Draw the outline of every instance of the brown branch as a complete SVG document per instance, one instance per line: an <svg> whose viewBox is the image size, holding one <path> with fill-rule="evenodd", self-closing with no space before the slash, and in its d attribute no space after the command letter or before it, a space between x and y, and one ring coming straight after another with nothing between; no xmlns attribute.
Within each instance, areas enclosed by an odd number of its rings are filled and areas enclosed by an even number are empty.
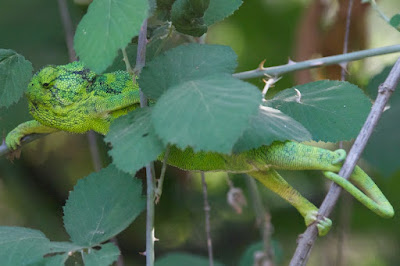
<svg viewBox="0 0 400 266"><path fill-rule="evenodd" d="M366 145L368 140L377 124L378 121L390 97L400 80L400 58L399 58L387 78L384 83L379 86L378 95L369 115L354 143L339 173L341 177L348 179L352 172ZM292 266L305 265L308 259L311 250L317 237L318 231L316 225L314 224L307 228L305 232L300 236L297 248L290 264ZM341 187L333 183L319 210L319 215L327 218L332 211L337 201L341 191Z"/></svg>

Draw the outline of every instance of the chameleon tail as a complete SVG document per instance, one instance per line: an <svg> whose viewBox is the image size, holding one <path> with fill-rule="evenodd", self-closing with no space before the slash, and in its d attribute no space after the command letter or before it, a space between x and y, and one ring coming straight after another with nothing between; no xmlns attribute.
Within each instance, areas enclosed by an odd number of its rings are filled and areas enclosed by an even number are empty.
<svg viewBox="0 0 400 266"><path fill-rule="evenodd" d="M385 218L390 218L394 216L394 210L392 206L375 183L373 181L360 167L356 166L348 181L334 172L325 171L324 174L326 177L339 185L347 191L368 208L377 214Z"/></svg>

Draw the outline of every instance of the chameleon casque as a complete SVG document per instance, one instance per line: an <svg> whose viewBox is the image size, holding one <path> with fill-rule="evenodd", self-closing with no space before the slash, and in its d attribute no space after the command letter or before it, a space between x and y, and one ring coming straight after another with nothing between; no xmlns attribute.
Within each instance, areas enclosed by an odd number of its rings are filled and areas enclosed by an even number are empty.
<svg viewBox="0 0 400 266"><path fill-rule="evenodd" d="M93 130L104 135L108 132L111 122L120 116L140 106L138 85L134 83L129 72L121 71L99 75L86 68L79 62L74 62L69 64L60 66L47 66L34 75L26 92L29 103L29 111L35 119L21 124L9 133L6 138L6 144L11 149L16 149L24 136L34 133L51 133L61 130L78 133ZM391 217L395 214L393 208L381 191L364 171L357 166L348 181L336 174L340 169L347 153L343 150L332 151L295 142L275 142L271 145L236 154L228 155L211 152L202 152L194 153L191 149L181 150L172 146L168 158L168 164L172 165L185 170L204 171L222 171L238 173L246 173L256 179L286 200L297 209L304 218L307 226L316 222L320 236L325 235L329 230L332 224L331 220L325 217L318 219L318 208L302 196L282 178L276 170L282 169L291 170L321 170L327 178L338 184L351 194L372 211L383 217Z"/></svg>

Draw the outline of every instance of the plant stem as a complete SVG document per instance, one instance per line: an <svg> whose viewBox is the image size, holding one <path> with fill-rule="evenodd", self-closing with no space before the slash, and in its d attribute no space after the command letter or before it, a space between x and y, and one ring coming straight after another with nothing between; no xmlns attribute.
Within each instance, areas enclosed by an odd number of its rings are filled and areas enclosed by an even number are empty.
<svg viewBox="0 0 400 266"><path fill-rule="evenodd" d="M341 200L340 219L338 226L337 239L336 251L337 249L336 260L336 266L340 266L345 265L345 253L346 235L350 229L351 209L352 203L352 199L349 194L344 194ZM346 54L348 52L349 36L350 30L353 0L349 0L348 3L346 20L345 33L343 47L343 54ZM341 82L346 80L347 67L347 63L344 68L342 65L341 74ZM339 143L339 148L342 149L343 147L343 143L341 140Z"/></svg>
<svg viewBox="0 0 400 266"><path fill-rule="evenodd" d="M267 208L264 208L257 186L256 182L253 177L246 176L247 186L252 200L254 212L255 212L257 225L259 227L261 236L264 246L264 253L261 260L254 263L254 265L274 265L273 250L271 246L271 237L273 229L273 226L270 220L271 216Z"/></svg>
<svg viewBox="0 0 400 266"><path fill-rule="evenodd" d="M204 172L201 172L201 176L203 191L204 204L205 218L205 230L207 238L208 255L209 259L209 266L213 266L214 265L213 261L213 257L212 240L210 230L211 232L210 221L210 206L208 201L207 184L205 180L205 176Z"/></svg>
<svg viewBox="0 0 400 266"><path fill-rule="evenodd" d="M155 181L154 176L152 171L153 165L151 161L146 167L147 193L146 231L146 266L153 266L155 258L154 249L154 245L155 235L154 231L155 199ZM147 33L147 18L143 23L140 30L138 40L138 47L137 52L136 65L134 71L135 75L138 76L145 64L146 55ZM148 106L147 98L140 89L140 107L143 108ZM126 52L123 58L127 57Z"/></svg>
<svg viewBox="0 0 400 266"><path fill-rule="evenodd" d="M381 55L392 53L400 52L400 45L395 45L391 46L388 46L359 51L350 53L326 57L299 62L295 62L291 61L287 64L284 65L265 68L258 68L254 70L243 72L233 74L234 77L240 79L247 79L251 78L262 77L266 74L270 76L279 76L283 74L295 71L336 64L363 59L364 58Z"/></svg>
<svg viewBox="0 0 400 266"><path fill-rule="evenodd" d="M368 140L372 133L390 97L391 96L400 80L400 58L399 58L392 69L384 83L379 86L378 95L373 105L370 113L354 143L341 169L338 174L344 178L348 179L352 172L366 145ZM298 245L290 264L291 266L306 265L312 247L317 237L318 231L316 225L314 224L307 228L305 232L301 236L298 241ZM333 183L319 210L319 216L328 217L332 211L339 197L342 188L335 183Z"/></svg>
<svg viewBox="0 0 400 266"><path fill-rule="evenodd" d="M170 146L168 145L164 154L164 158L163 160L161 172L160 177L157 181L156 183L157 185L155 191L155 202L157 205L159 201L162 194L162 192L163 184L167 166L167 162L169 154L170 148Z"/></svg>
<svg viewBox="0 0 400 266"><path fill-rule="evenodd" d="M379 15L379 16L389 24L390 24L390 19L379 9L378 5L377 5L375 0L371 0L369 1L371 5L371 6Z"/></svg>

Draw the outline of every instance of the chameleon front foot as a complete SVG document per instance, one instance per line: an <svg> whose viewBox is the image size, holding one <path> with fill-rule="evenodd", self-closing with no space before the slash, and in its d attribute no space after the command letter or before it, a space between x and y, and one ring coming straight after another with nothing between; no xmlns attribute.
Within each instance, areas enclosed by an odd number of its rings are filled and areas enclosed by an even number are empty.
<svg viewBox="0 0 400 266"><path fill-rule="evenodd" d="M22 137L24 137L24 134L20 134L20 132L12 130L6 137L5 142L5 143L10 150L16 150L20 145Z"/></svg>
<svg viewBox="0 0 400 266"><path fill-rule="evenodd" d="M327 234L329 231L332 225L332 221L328 218L327 217L323 217L320 219L318 219L318 211L314 210L316 211L311 211L305 216L305 220L306 226L308 226L316 222L317 223L316 225L318 229L318 232L319 236L323 236Z"/></svg>

